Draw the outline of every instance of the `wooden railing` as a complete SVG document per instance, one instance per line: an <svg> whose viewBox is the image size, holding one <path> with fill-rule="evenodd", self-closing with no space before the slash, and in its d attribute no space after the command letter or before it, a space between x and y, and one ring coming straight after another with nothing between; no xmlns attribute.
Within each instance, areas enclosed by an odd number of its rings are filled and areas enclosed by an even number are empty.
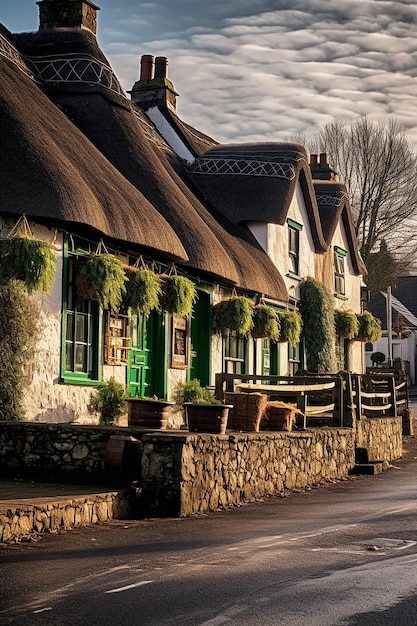
<svg viewBox="0 0 417 626"><path fill-rule="evenodd" d="M280 400L296 404L299 410L305 415L307 424L324 419L334 425L342 426L352 424L345 424L344 413L345 400L344 395L344 381L342 375L314 376L294 376L290 377L266 375L238 375L221 373L216 375L215 382L215 395L218 399L223 400L225 391L260 392L265 393L272 400Z"/></svg>
<svg viewBox="0 0 417 626"><path fill-rule="evenodd" d="M352 427L355 419L370 417L396 417L408 408L408 391L406 378L387 373L371 375L343 373L333 375L281 376L246 374L239 375L223 373L215 374L215 395L219 400L223 400L225 391L261 392L267 394L270 400L278 400L295 403L306 418L306 424L310 426L324 424L342 427Z"/></svg>

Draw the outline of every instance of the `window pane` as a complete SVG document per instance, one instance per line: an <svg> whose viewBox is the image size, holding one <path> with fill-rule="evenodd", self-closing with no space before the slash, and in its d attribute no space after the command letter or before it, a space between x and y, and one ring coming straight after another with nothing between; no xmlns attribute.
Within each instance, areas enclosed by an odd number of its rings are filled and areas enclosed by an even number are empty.
<svg viewBox="0 0 417 626"><path fill-rule="evenodd" d="M66 346L66 365L65 367L66 371L72 371L73 367L73 360L74 356L73 349L73 344L69 342Z"/></svg>
<svg viewBox="0 0 417 626"><path fill-rule="evenodd" d="M81 342L87 342L88 338L87 331L87 317L82 314L77 314L76 317L76 330L75 328L76 341Z"/></svg>
<svg viewBox="0 0 417 626"><path fill-rule="evenodd" d="M75 371L80 372L87 373L87 346L85 345L76 344L75 353Z"/></svg>

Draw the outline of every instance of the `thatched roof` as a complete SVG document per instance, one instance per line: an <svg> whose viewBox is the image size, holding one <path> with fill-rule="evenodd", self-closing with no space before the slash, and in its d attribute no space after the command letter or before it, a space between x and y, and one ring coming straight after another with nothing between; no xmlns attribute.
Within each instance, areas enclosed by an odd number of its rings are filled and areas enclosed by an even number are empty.
<svg viewBox="0 0 417 626"><path fill-rule="evenodd" d="M167 120L171 127L175 128L176 131L190 151L190 152L196 156L200 155L210 148L219 145L217 141L186 123L177 116L172 110L167 107L159 107L160 112Z"/></svg>
<svg viewBox="0 0 417 626"><path fill-rule="evenodd" d="M334 181L323 181L313 180L314 191L317 201L323 234L327 245L330 246L337 226L341 218L344 227L348 242L353 266L356 272L363 275L367 273L365 266L359 252L358 247L353 220L349 204L348 192L345 185Z"/></svg>
<svg viewBox="0 0 417 626"><path fill-rule="evenodd" d="M321 229L320 221L305 150L301 145L289 143L265 143L261 144L240 144L222 145L209 149L198 158L188 169L189 176L205 196L230 220L235 224L250 222L260 222L284 224L295 192L297 182L299 181L303 191L315 246L317 252L324 252L327 248Z"/></svg>
<svg viewBox="0 0 417 626"><path fill-rule="evenodd" d="M55 217L69 223L81 220L104 233L153 248L165 253L169 250L172 254L185 260L189 271L207 274L222 282L285 301L287 294L283 279L271 261L255 241L247 228L236 226L198 199L186 181L181 161L162 140L144 114L123 97L108 72L109 66L99 49L94 36L88 30L72 31L45 31L15 36L19 48L30 61L34 72L42 70L43 87L50 101L32 81L24 87L31 93L22 93L18 78L14 77L14 96L12 92L12 78L3 102L16 103L15 125L23 128L25 143L23 151L28 150L26 170L31 170L35 180L48 180L42 202L27 208L28 198L24 190L19 199L19 210L32 217ZM19 173L9 195L9 201L18 195L22 178ZM30 154L37 151L43 156L37 165ZM95 65L99 62L105 65L106 71L97 74ZM66 188L66 204L56 192ZM28 112L27 102L33 103L32 112ZM20 157L15 154L14 170ZM32 128L33 140L30 145L29 136ZM103 205L107 211L99 215Z"/></svg>

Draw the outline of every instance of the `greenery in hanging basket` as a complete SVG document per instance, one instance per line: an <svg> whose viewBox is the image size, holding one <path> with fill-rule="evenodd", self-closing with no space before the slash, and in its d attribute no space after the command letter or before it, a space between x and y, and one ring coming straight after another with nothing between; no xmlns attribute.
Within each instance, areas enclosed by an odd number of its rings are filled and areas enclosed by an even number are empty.
<svg viewBox="0 0 417 626"><path fill-rule="evenodd" d="M55 278L56 260L52 245L47 242L30 237L12 237L0 240L0 280L10 280L14 279L22 281L29 291L35 290L44 293L49 294Z"/></svg>
<svg viewBox="0 0 417 626"><path fill-rule="evenodd" d="M334 299L332 294L326 286L312 278L308 278L300 283L300 312L302 317L307 361L307 370L313 372L330 372L336 370L336 359L335 344L336 338L334 314Z"/></svg>
<svg viewBox="0 0 417 626"><path fill-rule="evenodd" d="M280 336L280 323L275 310L270 306L261 304L254 307L253 323L254 325L251 333L254 338L268 338L276 342L277 342Z"/></svg>
<svg viewBox="0 0 417 626"><path fill-rule="evenodd" d="M213 313L214 311L213 325L216 332L225 336L229 330L236 331L243 336L250 333L254 325L253 316L254 318L254 309L253 302L248 298L244 296L235 296L231 298L223 300L214 306Z"/></svg>
<svg viewBox="0 0 417 626"><path fill-rule="evenodd" d="M380 339L381 335L381 321L373 316L369 311L365 311L362 313L357 315L358 325L358 332L355 338L356 340L364 342L376 343Z"/></svg>
<svg viewBox="0 0 417 626"><path fill-rule="evenodd" d="M335 311L334 315L336 335L340 338L352 339L357 335L358 331L358 322L356 314L350 310L344 310L340 309Z"/></svg>
<svg viewBox="0 0 417 626"><path fill-rule="evenodd" d="M171 276L167 277L163 286L163 290L161 301L162 309L171 314L183 317L187 317L192 313L193 307L197 297L195 285L191 280L184 276Z"/></svg>
<svg viewBox="0 0 417 626"><path fill-rule="evenodd" d="M89 300L97 301L102 308L114 311L118 311L122 303L123 297L126 292L126 288L125 283L127 280L121 261L111 254L91 254L90 256L78 258L76 278L76 283L80 296Z"/></svg>
<svg viewBox="0 0 417 626"><path fill-rule="evenodd" d="M278 311L278 317L280 325L280 333L279 340L281 343L288 342L291 346L295 346L300 340L302 328L302 321L298 312L294 311Z"/></svg>
<svg viewBox="0 0 417 626"><path fill-rule="evenodd" d="M158 310L160 307L160 300L162 295L161 282L157 274L150 270L145 268L131 269L126 272L128 280L126 284L126 305L134 311L148 316L153 309Z"/></svg>

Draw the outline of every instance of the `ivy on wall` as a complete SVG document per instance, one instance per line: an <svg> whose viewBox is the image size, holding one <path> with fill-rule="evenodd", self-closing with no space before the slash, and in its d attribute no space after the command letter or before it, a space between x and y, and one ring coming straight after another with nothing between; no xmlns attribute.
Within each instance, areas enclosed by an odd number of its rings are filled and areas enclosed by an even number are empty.
<svg viewBox="0 0 417 626"><path fill-rule="evenodd" d="M25 418L22 406L24 375L24 367L33 357L38 331L39 312L22 281L12 279L0 283L0 420L17 420Z"/></svg>
<svg viewBox="0 0 417 626"><path fill-rule="evenodd" d="M300 311L303 322L304 339L305 343L307 370L313 372L331 372L336 370L335 340L336 340L333 297L329 289L323 284L312 278L308 278L300 283Z"/></svg>

